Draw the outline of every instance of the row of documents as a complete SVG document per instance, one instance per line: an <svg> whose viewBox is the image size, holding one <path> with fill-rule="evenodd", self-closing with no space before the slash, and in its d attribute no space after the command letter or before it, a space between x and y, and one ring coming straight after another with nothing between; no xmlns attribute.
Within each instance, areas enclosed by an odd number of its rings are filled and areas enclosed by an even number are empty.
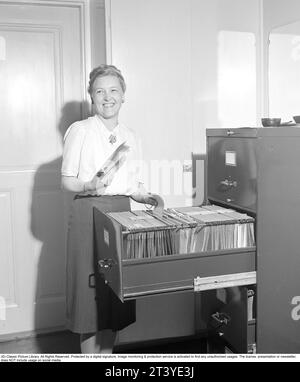
<svg viewBox="0 0 300 382"><path fill-rule="evenodd" d="M254 224L254 219L248 215L237 212L233 210L213 205L198 207L184 207L173 209L165 209L162 215L158 215L153 211L138 211L112 212L107 214L122 225L123 235L123 247L124 258L129 259L135 259L148 258L176 254L199 253L209 251L214 251L250 247L255 245Z"/></svg>

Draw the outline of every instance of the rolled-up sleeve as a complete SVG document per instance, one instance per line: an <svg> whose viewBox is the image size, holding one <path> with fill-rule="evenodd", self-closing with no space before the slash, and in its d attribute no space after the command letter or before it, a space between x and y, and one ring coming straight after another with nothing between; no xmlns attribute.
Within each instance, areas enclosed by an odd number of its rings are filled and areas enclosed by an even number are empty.
<svg viewBox="0 0 300 382"><path fill-rule="evenodd" d="M63 159L62 162L61 174L64 176L71 176L78 177L80 167L81 153L84 142L86 130L85 127L80 124L80 122L74 122L68 129L64 137Z"/></svg>

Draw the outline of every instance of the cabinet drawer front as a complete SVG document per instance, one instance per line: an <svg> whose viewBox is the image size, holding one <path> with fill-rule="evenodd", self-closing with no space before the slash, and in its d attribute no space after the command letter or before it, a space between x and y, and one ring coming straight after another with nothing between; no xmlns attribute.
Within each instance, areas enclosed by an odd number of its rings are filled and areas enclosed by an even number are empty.
<svg viewBox="0 0 300 382"><path fill-rule="evenodd" d="M135 261L122 261L123 300L161 293L168 293L194 289L194 279L197 277L205 277L247 272L255 271L256 267L255 256L253 249L235 250L226 253L221 251L217 252L168 256L145 261L141 260Z"/></svg>
<svg viewBox="0 0 300 382"><path fill-rule="evenodd" d="M256 147L257 139L253 138L246 138L208 137L207 142L207 179L208 188L207 193L209 201L217 202L252 212L256 212L256 185L257 179L256 156Z"/></svg>
<svg viewBox="0 0 300 382"><path fill-rule="evenodd" d="M196 316L198 321L202 323L201 330L206 330L209 334L211 339L215 342L220 342L224 346L229 347L232 352L236 352L241 354L248 352L249 345L255 343L255 324L249 325L247 307L247 297L248 287L242 286L237 287L233 287L215 291L211 290L202 292L200 296L200 308Z"/></svg>
<svg viewBox="0 0 300 382"><path fill-rule="evenodd" d="M205 277L239 273L256 271L256 264L255 247L185 254L175 255L161 256L145 259L123 260L123 244L121 226L99 210L95 210L94 215L96 272L100 272L115 293L122 301L159 293L168 293L194 289L194 279L197 277Z"/></svg>

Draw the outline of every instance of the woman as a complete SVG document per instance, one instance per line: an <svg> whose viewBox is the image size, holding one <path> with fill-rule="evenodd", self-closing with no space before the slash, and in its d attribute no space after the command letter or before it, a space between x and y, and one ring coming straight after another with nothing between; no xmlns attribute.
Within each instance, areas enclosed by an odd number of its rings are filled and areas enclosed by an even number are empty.
<svg viewBox="0 0 300 382"><path fill-rule="evenodd" d="M102 65L91 71L88 89L96 115L85 120L76 122L70 126L65 135L62 169L62 185L63 189L76 193L72 206L72 212L68 230L67 263L67 327L74 332L80 333L81 347L82 353L107 353L112 352L116 332L135 321L135 302L130 301L123 304L103 282L97 293L100 308L97 313L96 297L95 290L89 286L89 280L94 272L93 261L93 229L92 212L95 207L105 212L110 211L121 211L130 209L129 197L138 202L157 205L156 196L146 192L139 178L139 172L136 164L139 158L137 141L133 132L119 123L119 112L123 102L126 88L124 79L120 71L112 65ZM125 151L118 162L107 175L102 173L104 163L109 159L116 149L122 146L129 148L129 152Z"/></svg>

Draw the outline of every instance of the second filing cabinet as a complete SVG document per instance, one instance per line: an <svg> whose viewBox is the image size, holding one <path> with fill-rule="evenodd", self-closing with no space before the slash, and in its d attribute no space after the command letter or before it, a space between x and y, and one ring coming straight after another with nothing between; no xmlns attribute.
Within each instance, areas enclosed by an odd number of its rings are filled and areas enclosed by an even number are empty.
<svg viewBox="0 0 300 382"><path fill-rule="evenodd" d="M300 307L296 305L300 300L300 230L300 127L279 127L272 128L207 129L207 154L208 158L207 177L208 188L207 193L209 201L241 210L256 216L257 268L257 312L256 319L257 353L300 353Z"/></svg>

